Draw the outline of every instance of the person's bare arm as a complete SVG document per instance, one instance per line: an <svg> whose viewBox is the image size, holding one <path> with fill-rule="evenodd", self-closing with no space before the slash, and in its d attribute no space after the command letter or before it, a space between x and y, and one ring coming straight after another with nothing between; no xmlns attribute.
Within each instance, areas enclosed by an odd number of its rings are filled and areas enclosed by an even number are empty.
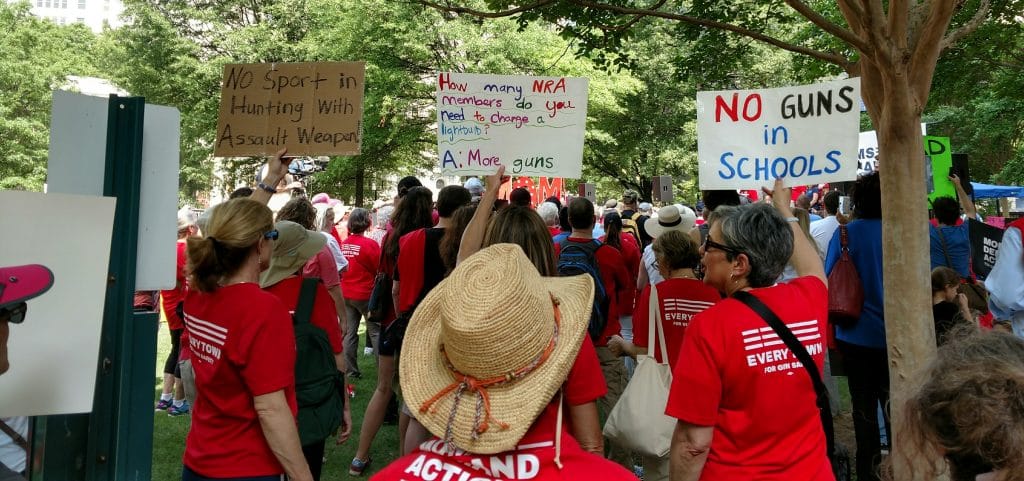
<svg viewBox="0 0 1024 481"><path fill-rule="evenodd" d="M392 297L394 312L396 316L400 313L399 309L399 305L400 281L393 281L392 288Z"/></svg>
<svg viewBox="0 0 1024 481"><path fill-rule="evenodd" d="M618 356L622 356L625 355L635 359L640 355L646 355L648 351L647 348L637 346L630 341L628 341L618 335L613 335L609 340L607 346L612 353Z"/></svg>
<svg viewBox="0 0 1024 481"><path fill-rule="evenodd" d="M290 159L284 157L288 149L283 148L267 159L268 168L266 174L262 180L261 183L274 189L288 173L288 166ZM268 203L273 194L261 188L257 187L253 191L249 198L255 200L264 204Z"/></svg>
<svg viewBox="0 0 1024 481"><path fill-rule="evenodd" d="M793 251L790 261L799 276L815 276L827 285L827 279L822 261L817 251L817 247L805 235L798 222L788 222L793 233L794 241ZM774 189L763 188L764 193L771 196L773 205L783 217L789 219L795 217L788 201L791 197L791 189L784 187L782 179L776 179Z"/></svg>
<svg viewBox="0 0 1024 481"><path fill-rule="evenodd" d="M295 419L287 402L284 390L274 392L254 397L254 405L264 435L269 446L277 459L283 467L290 480L297 481L312 481L313 478L302 451Z"/></svg>
<svg viewBox="0 0 1024 481"><path fill-rule="evenodd" d="M670 481L698 481L709 454L713 433L713 426L698 426L689 424L678 420L673 436L670 453Z"/></svg>
<svg viewBox="0 0 1024 481"><path fill-rule="evenodd" d="M344 299L340 285L328 289L328 292L334 303L337 317L339 321L342 337L344 337L347 326L347 312L345 308Z"/></svg>
<svg viewBox="0 0 1024 481"><path fill-rule="evenodd" d="M569 406L569 412L571 423L571 431L573 436L577 441L583 450L592 453L603 456L603 438L596 401L574 406Z"/></svg>
<svg viewBox="0 0 1024 481"><path fill-rule="evenodd" d="M954 175L948 177L952 182L956 190L961 206L968 218L977 220L977 209L971 197L966 193L958 176Z"/></svg>
<svg viewBox="0 0 1024 481"><path fill-rule="evenodd" d="M505 168L502 164L494 175L485 177L485 191L479 202L472 218L464 231L457 257L457 263L462 261L479 251L482 246L487 227L503 178Z"/></svg>
<svg viewBox="0 0 1024 481"><path fill-rule="evenodd" d="M649 283L649 276L645 265L643 260L643 256L641 254L641 261L639 269L638 268L637 282L636 286L638 291L642 291L645 286Z"/></svg>

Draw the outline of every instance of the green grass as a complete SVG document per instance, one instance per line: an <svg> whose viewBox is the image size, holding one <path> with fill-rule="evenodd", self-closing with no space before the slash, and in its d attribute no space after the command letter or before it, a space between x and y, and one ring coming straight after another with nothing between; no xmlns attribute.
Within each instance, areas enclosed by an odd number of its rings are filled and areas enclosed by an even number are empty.
<svg viewBox="0 0 1024 481"><path fill-rule="evenodd" d="M365 337L364 328L360 327L358 360L362 373L362 379L348 381L355 385L356 397L350 401L354 427L351 437L344 445L336 446L334 440L328 440L326 452L327 461L323 467L322 480L353 479L348 473L348 467L354 455L358 442L359 431L366 406L376 385L376 366L372 356L362 356ZM152 481L177 481L181 479L182 459L190 417L171 417L162 412L155 412ZM398 457L398 439L396 426L384 425L377 434L371 450L371 456L374 461L364 478L380 469ZM154 403L158 400L162 387L162 374L163 364L170 350L170 337L165 323L161 323L159 331L155 375Z"/></svg>

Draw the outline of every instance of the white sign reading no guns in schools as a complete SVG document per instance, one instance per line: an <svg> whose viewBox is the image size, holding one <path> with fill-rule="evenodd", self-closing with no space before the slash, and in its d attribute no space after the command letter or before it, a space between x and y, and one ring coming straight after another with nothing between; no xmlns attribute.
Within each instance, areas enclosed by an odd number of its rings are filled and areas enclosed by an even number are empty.
<svg viewBox="0 0 1024 481"><path fill-rule="evenodd" d="M770 185L777 178L784 178L787 186L855 180L858 167L858 151L860 79L854 78L811 85L772 89L701 92L697 94L697 121L700 188L704 190L723 189L753 189Z"/></svg>

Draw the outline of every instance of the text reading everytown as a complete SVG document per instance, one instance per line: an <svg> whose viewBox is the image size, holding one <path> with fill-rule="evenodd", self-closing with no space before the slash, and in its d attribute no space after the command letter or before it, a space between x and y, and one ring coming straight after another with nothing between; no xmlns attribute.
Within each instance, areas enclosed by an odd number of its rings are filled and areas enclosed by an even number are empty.
<svg viewBox="0 0 1024 481"><path fill-rule="evenodd" d="M563 176L578 172L581 166L583 131L586 113L586 79L530 77L442 73L438 75L437 107L438 111L438 142L440 166L445 172L464 173L489 173L504 163L512 174Z"/></svg>
<svg viewBox="0 0 1024 481"><path fill-rule="evenodd" d="M753 91L721 92L702 92L698 94L698 144L702 188L754 188L778 178L786 178L789 185L851 180L856 177L859 112L856 107L859 96L857 78L822 84Z"/></svg>

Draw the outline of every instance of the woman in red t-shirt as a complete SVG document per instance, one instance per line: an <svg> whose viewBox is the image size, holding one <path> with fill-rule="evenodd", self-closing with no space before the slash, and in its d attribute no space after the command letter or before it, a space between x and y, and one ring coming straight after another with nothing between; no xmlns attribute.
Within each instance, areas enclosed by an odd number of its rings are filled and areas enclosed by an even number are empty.
<svg viewBox="0 0 1024 481"><path fill-rule="evenodd" d="M764 319L744 303L728 297L696 316L689 325L673 372L673 381L665 413L678 419L670 452L671 480L785 480L830 481L834 478L826 451L827 444L820 417L811 376ZM771 192L775 209L763 203L746 205L732 210L713 223L701 249L706 283L731 298L740 291L748 292L777 315L810 354L820 372L824 362L828 306L824 270L814 245L801 231L789 206L790 192L778 180ZM800 277L788 283L775 283L788 261L795 267Z"/></svg>
<svg viewBox="0 0 1024 481"><path fill-rule="evenodd" d="M401 350L401 336L394 336L393 342L388 341L388 327L394 321L399 297L398 281L395 277L399 251L399 241L402 236L419 229L428 228L433 225L431 216L433 193L425 187L414 186L404 191L400 189L401 200L394 211L392 229L385 235L379 269L394 280L392 292L393 305L389 314L381 322L381 342L374 347L379 357L377 386L367 406L360 431L359 444L349 469L350 475L361 476L370 464L369 452L373 441L383 422L386 410L393 393L393 379L396 368L396 356ZM403 422L400 418L399 433L403 433L408 423L407 418Z"/></svg>
<svg viewBox="0 0 1024 481"><path fill-rule="evenodd" d="M372 291L381 253L380 244L364 235L371 224L367 209L357 208L350 213L347 222L349 235L341 245L342 252L348 261L348 268L342 276L341 282L345 305L347 322L344 341L347 375L356 378L362 377L358 364L356 352L358 348L358 329L361 318L366 318L366 328L374 347L379 345L380 322L371 321L367 318L368 302Z"/></svg>
<svg viewBox="0 0 1024 481"><path fill-rule="evenodd" d="M268 267L277 231L273 228L271 211L262 203L249 199L235 199L214 207L207 228L207 238L189 238L187 250L190 289L184 302L184 312L198 394L184 454L183 481L215 479L279 480L282 473L294 480L309 481L313 479L301 449L295 418L297 412L294 375L296 352L294 333L288 310L277 297L259 288L259 273Z"/></svg>

